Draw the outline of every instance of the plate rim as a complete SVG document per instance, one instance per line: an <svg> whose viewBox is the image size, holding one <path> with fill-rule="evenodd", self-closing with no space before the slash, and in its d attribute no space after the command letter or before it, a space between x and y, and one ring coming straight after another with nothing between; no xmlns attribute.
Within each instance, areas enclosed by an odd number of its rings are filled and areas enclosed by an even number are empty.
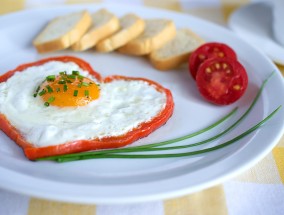
<svg viewBox="0 0 284 215"><path fill-rule="evenodd" d="M106 203L117 204L132 203L150 201L162 199L168 199L198 191L199 190L204 189L223 182L235 176L241 172L251 167L257 163L261 159L271 151L273 147L277 144L282 136L284 129L284 124L282 124L281 133L279 133L275 139L275 144L270 144L268 148L259 155L250 160L251 161L244 166L239 166L232 171L228 173L207 182L194 187L195 188L190 187L181 190L164 193L152 194L147 196L126 197L128 198L123 197L118 199L117 197L113 198L108 197L106 198L96 197L98 198L90 197L84 198L80 197L79 200L77 197L53 195L43 194L39 191L37 192L33 190L27 190L21 187L20 191L17 187L10 187L8 190L19 193L36 197L47 199L70 202L87 203L100 203L98 204ZM122 7L118 4L102 3L91 3L93 4L88 4L66 5L43 8L30 9L18 12L8 14L0 17L0 26L2 21L2 20L9 19L15 16L21 16L26 14L33 13L39 11L48 11L51 9L59 9L87 7L96 5L98 7ZM191 15L177 12L160 9L146 7L144 6L130 5L131 10L134 8L139 8L142 10L161 11L165 13L174 14L180 16L185 16L194 20L198 20L198 21L226 31L231 33L234 33L223 27L218 25ZM257 52L270 63L271 66L275 68L278 76L282 74L280 72L278 69L267 56L260 52L250 45L245 41L239 38L242 42L246 44ZM9 172L13 172L12 170L8 170L0 166L0 171ZM6 189L7 187L1 183L0 184L0 188ZM0 177L0 181L4 179ZM282 82L283 85L283 79Z"/></svg>

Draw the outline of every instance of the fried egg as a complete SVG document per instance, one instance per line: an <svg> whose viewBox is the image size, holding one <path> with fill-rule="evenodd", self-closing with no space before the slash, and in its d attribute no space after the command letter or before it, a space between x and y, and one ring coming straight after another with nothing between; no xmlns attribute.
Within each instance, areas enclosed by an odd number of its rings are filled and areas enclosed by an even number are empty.
<svg viewBox="0 0 284 215"><path fill-rule="evenodd" d="M142 80L117 80L107 83L101 82L73 62L50 61L41 65L29 67L21 72L17 72L5 82L0 83L0 111L21 134L25 139L36 147L41 147L57 145L72 141L83 140L100 139L106 137L120 136L130 131L140 125L141 123L149 121L164 109L166 102L166 97L165 93L159 91L148 83Z"/></svg>

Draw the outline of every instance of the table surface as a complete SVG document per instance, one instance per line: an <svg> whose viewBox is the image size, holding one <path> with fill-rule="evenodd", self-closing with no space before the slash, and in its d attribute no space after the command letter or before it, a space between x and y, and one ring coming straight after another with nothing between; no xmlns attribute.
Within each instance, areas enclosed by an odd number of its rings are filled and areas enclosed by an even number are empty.
<svg viewBox="0 0 284 215"><path fill-rule="evenodd" d="M173 199L151 202L135 204L113 205L91 205L75 204L44 200L37 198L16 194L5 190L0 190L0 215L27 215L51 215L78 215L84 214L111 215L129 215L136 214L143 215L145 214L164 215L162 214L173 215L177 214L182 215L186 214L201 215L207 214L226 215L242 215L246 214L251 215L258 215L262 214L277 215L283 214L284 208L284 138L282 138L276 147L262 160L252 168L238 176L217 186L195 193ZM243 5L250 3L250 0L147 0L120 0L119 2L161 8L188 13L216 23L225 26L227 19L233 11ZM46 0L42 1L36 0L0 0L0 14L4 14L29 8L35 8L39 7L81 3L118 2L114 0ZM284 74L284 66L277 65L281 72Z"/></svg>

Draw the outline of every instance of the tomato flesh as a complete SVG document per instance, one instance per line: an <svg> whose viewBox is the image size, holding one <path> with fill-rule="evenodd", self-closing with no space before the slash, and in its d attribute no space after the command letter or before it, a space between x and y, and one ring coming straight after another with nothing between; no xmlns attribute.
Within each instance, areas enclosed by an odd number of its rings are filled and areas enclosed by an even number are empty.
<svg viewBox="0 0 284 215"><path fill-rule="evenodd" d="M212 58L205 61L200 67L196 75L196 81L198 89L202 96L209 101L215 104L222 105L227 105L232 103L238 100L244 93L247 87L248 83L248 77L245 69L238 61L228 58Z"/></svg>
<svg viewBox="0 0 284 215"><path fill-rule="evenodd" d="M196 76L198 69L203 62L208 59L213 58L224 58L224 57L228 58L237 59L237 56L234 50L227 45L222 43L210 42L212 43L206 43L202 45L194 51L191 55L189 59L189 69L191 74L194 79L196 79Z"/></svg>

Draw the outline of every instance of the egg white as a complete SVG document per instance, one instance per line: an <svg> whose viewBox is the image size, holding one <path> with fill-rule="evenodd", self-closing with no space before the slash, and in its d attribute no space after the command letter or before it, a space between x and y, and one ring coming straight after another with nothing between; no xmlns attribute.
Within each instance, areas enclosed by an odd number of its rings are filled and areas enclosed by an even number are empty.
<svg viewBox="0 0 284 215"><path fill-rule="evenodd" d="M71 62L65 63L57 61L52 61L39 66L30 67L23 71L16 73L10 78L6 82L0 83L0 113L4 114L13 126L19 130L26 140L37 147L41 147L60 144L74 140L91 139L122 135L130 131L143 122L149 121L161 111L163 110L166 104L166 95L162 92L157 91L154 87L143 81L133 81L117 80L110 83L100 83L100 97L85 106L77 107L69 107L61 108L53 106L45 107L40 96L34 98L33 95L36 89L48 75L56 75L61 71L66 71L69 75L74 70L98 83L96 79L80 68L76 64Z"/></svg>

